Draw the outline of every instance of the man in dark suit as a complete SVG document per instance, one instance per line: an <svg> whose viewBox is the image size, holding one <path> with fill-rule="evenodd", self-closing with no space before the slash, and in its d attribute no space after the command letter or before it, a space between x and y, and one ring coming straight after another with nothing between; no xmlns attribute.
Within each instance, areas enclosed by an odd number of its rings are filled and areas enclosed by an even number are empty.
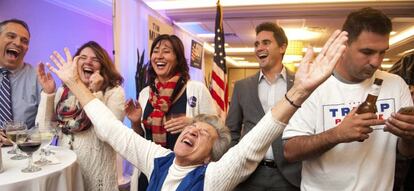
<svg viewBox="0 0 414 191"><path fill-rule="evenodd" d="M274 23L266 22L256 26L255 54L260 66L260 71L256 74L243 80L237 81L234 88L228 115L226 121L226 125L230 128L232 136L232 145L237 144L241 138L253 128L264 115L276 102L284 97L286 92L293 84L294 75L285 68L282 64L282 60L286 50L288 42L287 38L282 28ZM283 156L283 145L280 137L273 142L266 155L253 174L244 182L239 185L235 190L257 191L272 190L299 190L301 176L301 163L288 163Z"/></svg>

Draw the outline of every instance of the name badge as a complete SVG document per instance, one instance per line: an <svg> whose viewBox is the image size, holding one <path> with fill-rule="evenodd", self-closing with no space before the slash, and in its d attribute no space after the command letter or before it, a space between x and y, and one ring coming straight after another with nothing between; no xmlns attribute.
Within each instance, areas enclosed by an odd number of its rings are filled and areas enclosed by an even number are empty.
<svg viewBox="0 0 414 191"><path fill-rule="evenodd" d="M195 96L191 96L188 100L188 102L189 106L194 108L195 107L196 107L197 98Z"/></svg>

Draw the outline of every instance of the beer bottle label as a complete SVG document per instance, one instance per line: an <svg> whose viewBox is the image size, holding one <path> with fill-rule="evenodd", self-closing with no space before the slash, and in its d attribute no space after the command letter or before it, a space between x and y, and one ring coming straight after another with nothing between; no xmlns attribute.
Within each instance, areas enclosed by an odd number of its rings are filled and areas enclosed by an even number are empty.
<svg viewBox="0 0 414 191"><path fill-rule="evenodd" d="M369 94L371 95L378 96L379 95L381 86L375 84L374 83L371 87Z"/></svg>

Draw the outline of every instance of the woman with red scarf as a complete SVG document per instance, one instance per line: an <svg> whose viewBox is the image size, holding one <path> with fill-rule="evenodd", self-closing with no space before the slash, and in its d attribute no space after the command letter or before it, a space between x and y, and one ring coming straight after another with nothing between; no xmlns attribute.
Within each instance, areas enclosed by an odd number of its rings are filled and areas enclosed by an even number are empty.
<svg viewBox="0 0 414 191"><path fill-rule="evenodd" d="M85 113L79 102L67 87L64 85L56 91L56 85L49 72L45 74L44 65L40 64L38 68L38 78L43 88L41 95L41 100L38 111L37 121L40 127L45 127L49 125L52 120L56 120L59 127L62 133L58 141L58 145L67 147L71 149L76 153L84 182L85 190L118 190L116 170L116 152L106 143L99 140L95 133L91 122ZM98 98L108 107L119 120L123 120L124 116L124 108L125 96L123 88L121 86L123 79L116 69L107 52L96 42L90 41L80 47L74 55L79 57L78 62L78 72L80 79L94 94ZM55 51L51 57L52 62L61 61L62 57ZM69 52L66 56L71 56Z"/></svg>
<svg viewBox="0 0 414 191"><path fill-rule="evenodd" d="M191 123L193 117L199 114L217 114L216 109L209 91L203 83L190 80L189 69L184 53L184 47L182 42L177 36L173 35L164 34L159 36L153 41L150 52L150 57L151 63L149 67L149 85L140 92L138 101L139 105L131 100L127 102L125 111L132 124L133 129L139 134L144 135L146 139L150 140L168 149L173 149L176 141L184 127ZM138 182L138 190L146 190L147 184L147 180L145 176L141 175ZM138 174L135 168L131 183L132 190L136 190ZM136 107L142 106L143 116L137 114Z"/></svg>

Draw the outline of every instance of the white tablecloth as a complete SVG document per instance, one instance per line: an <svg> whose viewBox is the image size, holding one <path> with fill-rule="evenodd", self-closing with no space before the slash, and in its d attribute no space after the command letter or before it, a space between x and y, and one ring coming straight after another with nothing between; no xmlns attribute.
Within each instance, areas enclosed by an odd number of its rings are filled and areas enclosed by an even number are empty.
<svg viewBox="0 0 414 191"><path fill-rule="evenodd" d="M84 190L82 177L79 166L76 162L76 155L73 151L63 148L57 147L53 149L56 158L59 162L56 164L41 166L42 170L34 173L22 173L21 169L27 167L28 159L20 160L13 160L9 159L14 155L7 154L7 151L11 149L11 147L1 148L2 152L3 163L4 171L0 175L0 191L82 191ZM35 155L39 153L36 151Z"/></svg>

